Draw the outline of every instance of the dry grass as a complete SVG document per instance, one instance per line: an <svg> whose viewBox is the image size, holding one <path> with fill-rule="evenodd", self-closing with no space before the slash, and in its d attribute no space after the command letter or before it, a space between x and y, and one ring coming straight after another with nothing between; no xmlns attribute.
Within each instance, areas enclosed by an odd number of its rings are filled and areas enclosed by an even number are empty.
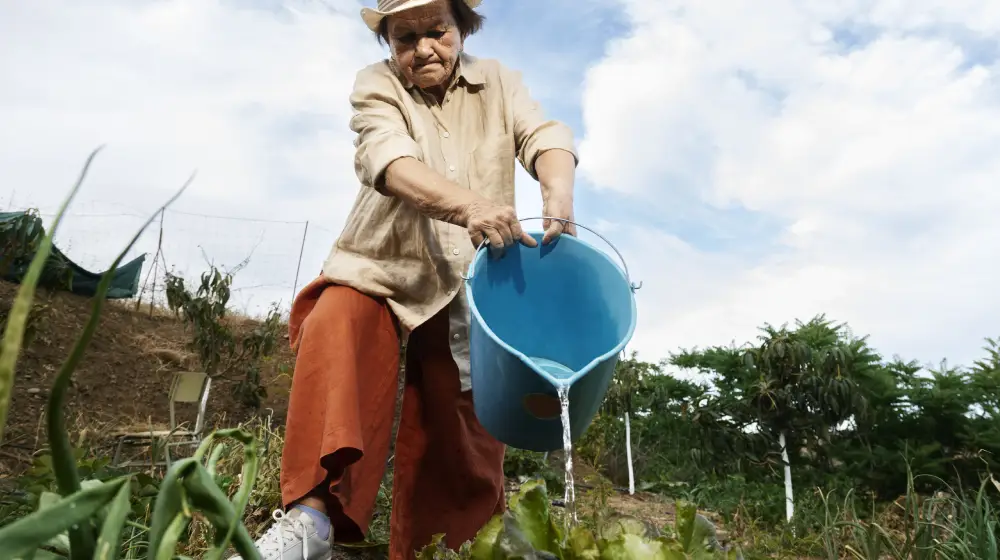
<svg viewBox="0 0 1000 560"><path fill-rule="evenodd" d="M157 304L151 309L146 301L137 312L133 301L110 300L94 338L74 376L66 408L71 433L89 433L87 440L96 452L113 453L114 441L102 441L100 434L168 428L168 393L175 371L200 371L199 359L190 347L192 333L170 311ZM15 476L29 469L33 458L48 447L43 420L53 378L65 359L90 311L90 299L61 291L39 290L35 315L36 334L24 350L16 374L5 442L0 443L0 478ZM268 390L261 409L249 408L233 396L241 376L214 378L207 408L206 430L232 426L273 408L276 423L283 423L287 406L291 367L294 358L286 341L279 340L275 355L261 364L260 383ZM0 310L14 298L18 285L0 281ZM239 333L256 325L252 318L236 314L227 319ZM192 416L184 409L184 420Z"/></svg>
<svg viewBox="0 0 1000 560"><path fill-rule="evenodd" d="M281 507L281 496L279 482L281 453L284 445L283 429L275 427L272 416L255 418L243 423L240 427L254 434L257 439L260 450L260 461L258 478L253 488L244 518L244 522L252 537L256 538L265 531L272 520L271 515L272 511ZM243 464L243 451L241 447L229 445L225 450L217 466L218 479L230 498L234 496L239 487L241 480L240 472ZM179 553L196 558L209 549L210 525L203 520L197 520L191 527L189 540Z"/></svg>

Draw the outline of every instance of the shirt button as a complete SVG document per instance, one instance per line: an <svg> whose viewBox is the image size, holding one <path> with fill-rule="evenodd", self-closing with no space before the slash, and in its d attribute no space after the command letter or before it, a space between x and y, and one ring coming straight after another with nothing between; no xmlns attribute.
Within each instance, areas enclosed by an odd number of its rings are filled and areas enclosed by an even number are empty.
<svg viewBox="0 0 1000 560"><path fill-rule="evenodd" d="M458 248L454 248L453 247L452 252L454 255L458 255L460 254L460 250Z"/></svg>
<svg viewBox="0 0 1000 560"><path fill-rule="evenodd" d="M447 131L443 131L442 133L442 137L447 138L449 138L450 137L450 133Z"/></svg>
<svg viewBox="0 0 1000 560"><path fill-rule="evenodd" d="M455 171L456 169L457 168L453 165L450 165L449 168L450 171Z"/></svg>
<svg viewBox="0 0 1000 560"><path fill-rule="evenodd" d="M453 337L454 340L460 340L460 335L458 334L454 334Z"/></svg>

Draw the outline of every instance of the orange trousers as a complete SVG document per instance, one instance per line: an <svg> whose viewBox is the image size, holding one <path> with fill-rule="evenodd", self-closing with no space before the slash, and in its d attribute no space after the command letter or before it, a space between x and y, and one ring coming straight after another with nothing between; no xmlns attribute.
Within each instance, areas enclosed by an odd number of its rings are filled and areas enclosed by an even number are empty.
<svg viewBox="0 0 1000 560"><path fill-rule="evenodd" d="M316 279L297 296L290 315L290 341L297 354L291 390L280 479L283 503L287 507L308 495L325 500L337 542L358 542L366 535L387 463L398 388L399 338L396 321L385 301L365 295L353 289ZM457 366L451 356L447 308L412 332L407 342L404 396L395 446L389 557L394 560L415 559L415 551L429 543L434 534L445 533L448 546L454 548L473 538L480 527L505 508L503 465L505 447L486 432L475 417L470 391L462 393Z"/></svg>

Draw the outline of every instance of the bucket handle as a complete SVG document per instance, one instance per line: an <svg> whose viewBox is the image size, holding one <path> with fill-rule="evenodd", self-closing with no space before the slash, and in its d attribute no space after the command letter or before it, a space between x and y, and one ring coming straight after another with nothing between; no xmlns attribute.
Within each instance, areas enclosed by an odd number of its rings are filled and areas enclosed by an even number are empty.
<svg viewBox="0 0 1000 560"><path fill-rule="evenodd" d="M635 291L641 288L643 283L639 280L638 284L632 282L626 261L621 253L613 243L601 234L594 230L586 226L571 220L547 216L542 216L538 217L532 217L522 218L517 221L521 222L531 220L543 220L547 219L572 224L578 227L586 230L600 238L611 247L621 261L626 279L632 291ZM489 242L488 237L484 239L476 250L478 252ZM463 273L462 278L467 281L472 279L472 275L466 276Z"/></svg>

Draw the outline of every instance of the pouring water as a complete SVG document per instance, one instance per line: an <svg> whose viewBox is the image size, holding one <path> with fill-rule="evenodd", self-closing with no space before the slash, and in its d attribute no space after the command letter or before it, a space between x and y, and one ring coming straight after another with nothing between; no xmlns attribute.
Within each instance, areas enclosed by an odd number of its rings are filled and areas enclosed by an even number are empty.
<svg viewBox="0 0 1000 560"><path fill-rule="evenodd" d="M564 499L566 511L574 523L578 521L575 508L575 487L573 471L572 443L570 419L569 414L569 385L560 385L557 391L561 407L561 419L563 430L563 447L565 458L565 488Z"/></svg>

